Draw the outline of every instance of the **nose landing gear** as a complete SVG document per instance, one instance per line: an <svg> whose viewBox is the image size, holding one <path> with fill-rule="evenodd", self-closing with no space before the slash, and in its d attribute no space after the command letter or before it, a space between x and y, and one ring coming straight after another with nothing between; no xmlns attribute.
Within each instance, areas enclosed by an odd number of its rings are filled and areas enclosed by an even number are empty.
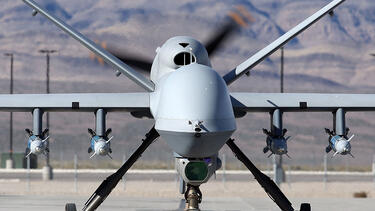
<svg viewBox="0 0 375 211"><path fill-rule="evenodd" d="M201 203L202 199L202 194L199 188L199 186L195 186L188 184L187 187L187 189L185 193L186 207L185 211L199 211L199 204Z"/></svg>

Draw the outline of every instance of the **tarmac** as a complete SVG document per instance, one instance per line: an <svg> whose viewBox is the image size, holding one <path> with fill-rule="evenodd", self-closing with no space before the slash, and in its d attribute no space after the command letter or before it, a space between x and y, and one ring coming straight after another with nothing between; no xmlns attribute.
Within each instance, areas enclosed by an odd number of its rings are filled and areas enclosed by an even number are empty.
<svg viewBox="0 0 375 211"><path fill-rule="evenodd" d="M64 210L65 203L70 202L77 203L77 210L81 210L86 198L81 196L38 196L29 195L25 196L0 196L0 211L22 211L26 210L31 211L37 211L44 210L51 211ZM183 200L177 198L147 198L110 196L100 207L98 210L107 211L125 211L172 211L183 210L185 205ZM200 207L202 211L250 211L254 210L261 211L277 211L279 210L273 202L269 199L229 197L223 198L213 198L209 197L204 199ZM309 201L314 211L330 211L334 210L347 211L358 211L373 210L375 203L373 199L291 199L295 209L299 209L298 203Z"/></svg>
<svg viewBox="0 0 375 211"><path fill-rule="evenodd" d="M25 176L21 173L14 174L2 172L0 176L0 211L43 210L51 211L64 210L65 203L76 203L78 210L82 209L83 205L105 177L111 173L101 174L82 174L75 180L73 176L65 174L55 174L55 179L51 181L42 181L39 173L30 176L30 180L25 179ZM331 176L328 183L324 184L318 175L319 179L312 179L307 182L295 180L291 183L282 184L281 189L292 203L294 208L298 210L301 203L310 203L313 211L327 211L338 210L359 211L374 210L375 204L375 183L368 178L349 176L349 179L335 180L337 176ZM185 205L182 196L178 191L178 185L175 175L151 174L147 173L148 177L138 175L128 176L125 184L122 180L98 210L159 211L157 210L170 211L183 210ZM201 190L203 194L203 200L200 206L203 211L217 210L222 211L247 211L251 210L272 211L280 210L258 184L247 174L243 176L237 175L228 176L224 181L218 174L217 180L211 179L208 183L201 186ZM354 198L355 193L364 193L366 198Z"/></svg>

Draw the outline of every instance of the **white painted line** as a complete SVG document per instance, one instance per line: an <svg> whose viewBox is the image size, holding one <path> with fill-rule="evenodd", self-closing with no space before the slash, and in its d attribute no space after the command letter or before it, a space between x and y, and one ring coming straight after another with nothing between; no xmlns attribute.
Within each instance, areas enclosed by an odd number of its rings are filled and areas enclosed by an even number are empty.
<svg viewBox="0 0 375 211"><path fill-rule="evenodd" d="M20 182L20 179L0 179L0 183L16 183Z"/></svg>

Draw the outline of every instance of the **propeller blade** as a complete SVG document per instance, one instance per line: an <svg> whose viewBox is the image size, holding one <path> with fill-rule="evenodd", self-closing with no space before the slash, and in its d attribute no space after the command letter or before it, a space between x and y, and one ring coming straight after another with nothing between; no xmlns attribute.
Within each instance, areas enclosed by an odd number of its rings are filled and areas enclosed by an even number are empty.
<svg viewBox="0 0 375 211"><path fill-rule="evenodd" d="M111 159L113 159L111 155L109 154L106 155Z"/></svg>
<svg viewBox="0 0 375 211"><path fill-rule="evenodd" d="M209 56L212 57L223 43L234 33L234 31L240 27L245 27L250 23L254 22L254 19L248 11L242 6L237 6L235 12L233 11L228 14L228 20L220 30L212 37L211 37L205 45Z"/></svg>
<svg viewBox="0 0 375 211"><path fill-rule="evenodd" d="M351 152L347 153L353 158L355 158L353 154Z"/></svg>
<svg viewBox="0 0 375 211"><path fill-rule="evenodd" d="M235 30L240 27L244 27L251 23L255 21L255 20L247 10L242 6L237 6L235 12L233 11L228 14L228 20L226 24L208 41L205 46L210 57L215 54L215 53L222 43L226 41ZM132 54L123 50L109 45L105 42L99 42L97 39L95 42L120 60L129 65L137 68L143 72L148 73L151 71L152 65L152 61ZM90 54L90 58L97 61L103 65L105 64L102 58L98 57L94 54Z"/></svg>
<svg viewBox="0 0 375 211"><path fill-rule="evenodd" d="M108 49L109 53L110 52L119 59L124 62L125 62L131 66L135 67L142 71L143 72L148 73L151 71L152 63L152 62L146 59L141 58L137 58L133 56L127 55L124 54L126 53L116 53L111 51L111 49Z"/></svg>
<svg viewBox="0 0 375 211"><path fill-rule="evenodd" d="M355 135L353 134L348 140L349 143Z"/></svg>
<svg viewBox="0 0 375 211"><path fill-rule="evenodd" d="M285 155L290 159L293 159L286 153Z"/></svg>
<svg viewBox="0 0 375 211"><path fill-rule="evenodd" d="M275 153L270 153L272 154L269 154L267 158L269 158Z"/></svg>
<svg viewBox="0 0 375 211"><path fill-rule="evenodd" d="M230 22L226 23L220 31L205 44L208 54L210 57L214 55L216 51L226 39L228 39L230 34L237 28L237 26L234 21L228 21Z"/></svg>
<svg viewBox="0 0 375 211"><path fill-rule="evenodd" d="M148 73L151 71L152 63L150 60L142 58L138 56L132 55L130 53L107 44L106 42L100 42L97 40L94 41L120 60L131 66L139 68L142 71ZM98 57L94 54L90 54L90 59L95 60L101 64L101 66L105 64L102 58Z"/></svg>
<svg viewBox="0 0 375 211"><path fill-rule="evenodd" d="M289 136L284 140L288 141L291 137L292 136Z"/></svg>

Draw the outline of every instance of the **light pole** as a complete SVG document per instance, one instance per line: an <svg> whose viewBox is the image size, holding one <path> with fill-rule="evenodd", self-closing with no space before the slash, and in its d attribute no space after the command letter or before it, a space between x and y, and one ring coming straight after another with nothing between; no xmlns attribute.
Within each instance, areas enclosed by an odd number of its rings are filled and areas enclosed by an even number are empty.
<svg viewBox="0 0 375 211"><path fill-rule="evenodd" d="M275 181L277 185L279 185L283 182L285 182L285 172L283 168L283 159L282 155L274 155L273 164L274 162L274 181ZM284 93L284 47L281 47L280 50L280 93Z"/></svg>
<svg viewBox="0 0 375 211"><path fill-rule="evenodd" d="M12 168L14 167L13 162L13 114L14 113L10 112L10 125L9 138L10 138L9 158L6 162L6 168ZM10 94L13 94L13 68L14 54L12 53L5 53L4 56L10 57Z"/></svg>
<svg viewBox="0 0 375 211"><path fill-rule="evenodd" d="M281 56L280 63L281 61L280 78L280 92L283 93L284 93L284 47L281 47Z"/></svg>
<svg viewBox="0 0 375 211"><path fill-rule="evenodd" d="M43 49L38 51L40 52L38 53L46 54L46 93L49 94L50 92L50 88L49 84L50 78L50 55L58 51L54 50ZM43 179L46 180L52 180L53 178L52 168L50 165L50 160L49 151L46 156L46 165L43 169ZM47 111L46 116L46 128L50 129L49 126L49 114ZM49 149L49 142L47 139L47 149Z"/></svg>

